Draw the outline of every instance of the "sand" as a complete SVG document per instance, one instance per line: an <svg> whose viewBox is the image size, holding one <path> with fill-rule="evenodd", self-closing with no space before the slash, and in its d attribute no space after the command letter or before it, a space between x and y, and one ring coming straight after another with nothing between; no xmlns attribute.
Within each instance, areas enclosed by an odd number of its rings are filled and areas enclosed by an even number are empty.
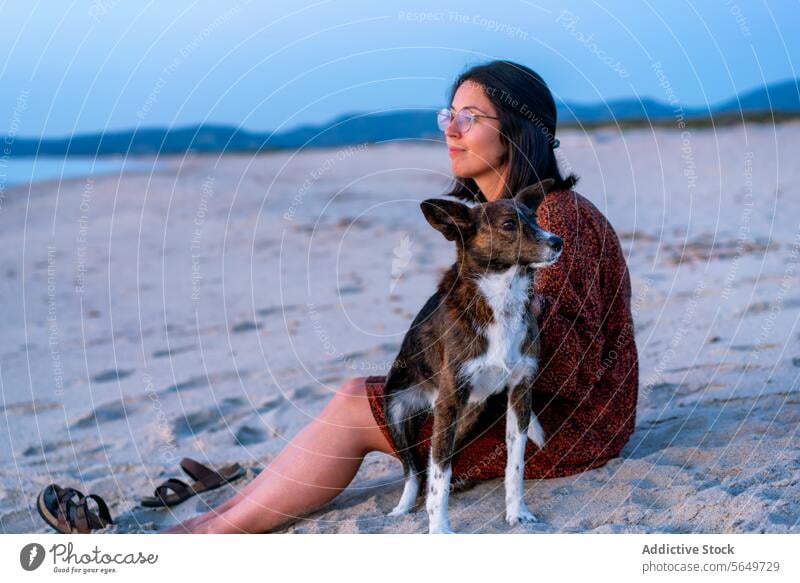
<svg viewBox="0 0 800 583"><path fill-rule="evenodd" d="M365 144L336 150L160 159L159 171L45 183L5 191L0 210L0 308L4 341L0 355L0 526L3 532L51 532L33 507L37 493L51 481L103 496L118 523L109 532L152 532L220 503L258 474L347 378L386 372L412 319L453 257L453 249L421 216L419 201L443 194L450 180L449 163L442 144ZM604 211L619 234L632 275L634 312L641 369L637 429L620 457L597 469L570 478L526 481L526 501L541 522L509 529L503 519L502 480L486 481L451 496L451 523L459 532L800 532L799 341L800 171L794 153L800 149L800 123L775 126L751 124L681 132L667 129L561 133L560 164L582 176L576 189ZM354 482L327 506L278 532L425 533L428 520L423 507L400 519L386 517L403 490L400 463L388 455L369 453ZM167 510L145 510L137 501L168 476L183 477L177 463L185 455L216 466L237 461L248 468L247 478Z"/></svg>

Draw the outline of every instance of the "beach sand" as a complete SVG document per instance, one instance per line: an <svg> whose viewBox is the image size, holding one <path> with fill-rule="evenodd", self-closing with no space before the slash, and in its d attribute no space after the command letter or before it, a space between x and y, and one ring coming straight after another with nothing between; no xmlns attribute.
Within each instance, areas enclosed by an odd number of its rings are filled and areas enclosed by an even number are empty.
<svg viewBox="0 0 800 583"><path fill-rule="evenodd" d="M0 204L0 314L4 339L0 355L0 528L5 533L52 532L35 510L36 494L51 481L103 496L117 522L108 532L152 532L217 505L259 473L348 377L385 374L411 321L454 256L453 246L424 221L418 202L444 193L452 177L444 145L397 143L312 151L161 159L158 172L76 179L5 190ZM486 481L450 496L451 524L459 532L800 532L799 344L800 167L793 158L800 147L800 123L773 126L753 124L693 130L645 129L559 132L561 169L581 175L576 189L600 208L618 231L630 269L641 372L637 429L621 456L603 467L568 478L526 481L526 501L540 523L510 529L503 519L503 481ZM370 453L353 483L327 506L277 532L426 533L424 504L403 518L387 518L402 490L401 463L385 454ZM144 509L137 502L168 476L187 480L177 465L184 455L215 466L237 461L249 469L246 478L167 510Z"/></svg>

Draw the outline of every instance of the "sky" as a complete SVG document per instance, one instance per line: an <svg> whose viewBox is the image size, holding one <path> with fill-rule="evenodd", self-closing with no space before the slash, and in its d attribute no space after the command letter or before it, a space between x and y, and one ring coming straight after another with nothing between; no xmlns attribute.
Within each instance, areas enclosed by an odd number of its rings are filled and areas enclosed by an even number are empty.
<svg viewBox="0 0 800 583"><path fill-rule="evenodd" d="M57 137L86 132L198 124L231 124L258 131L290 129L307 123L322 123L348 112L445 106L450 84L467 66L495 59L510 59L532 68L544 78L556 98L573 103L590 103L622 97L649 97L668 102L667 88L683 106L712 105L764 84L798 77L800 6L797 1L729 0L630 0L578 1L525 0L404 2L328 0L210 1L56 0L0 2L0 135Z"/></svg>

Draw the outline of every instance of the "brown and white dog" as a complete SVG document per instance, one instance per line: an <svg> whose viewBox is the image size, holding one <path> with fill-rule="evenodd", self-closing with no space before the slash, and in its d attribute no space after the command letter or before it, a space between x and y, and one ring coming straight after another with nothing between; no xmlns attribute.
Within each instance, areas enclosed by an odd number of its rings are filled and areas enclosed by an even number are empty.
<svg viewBox="0 0 800 583"><path fill-rule="evenodd" d="M536 210L554 180L548 178L519 192L513 199L502 199L470 207L461 203L443 199L426 199L420 206L429 223L457 246L457 260L441 279L437 292L430 298L414 320L386 377L384 406L387 425L402 460L405 482L401 499L389 516L404 515L413 507L421 485L420 471L424 471L424 460L418 460L414 452L422 422L432 407L434 416L430 456L427 462L427 507L430 533L450 533L448 502L452 472L451 460L455 450L484 409L487 398L509 388L506 422L507 467L505 472L506 520L510 525L537 521L523 501L523 479L525 444L529 437L541 449L546 439L532 408L532 384L538 369L540 346L538 324L529 307L529 288L536 269L551 265L560 257L563 239L537 226Z"/></svg>

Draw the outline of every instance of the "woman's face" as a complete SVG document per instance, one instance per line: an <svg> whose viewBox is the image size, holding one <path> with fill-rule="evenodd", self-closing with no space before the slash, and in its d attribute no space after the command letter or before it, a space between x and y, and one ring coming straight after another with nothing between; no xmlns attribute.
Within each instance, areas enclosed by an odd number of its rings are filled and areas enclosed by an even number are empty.
<svg viewBox="0 0 800 583"><path fill-rule="evenodd" d="M502 176L503 169L500 165L505 148L501 143L500 120L477 117L469 131L462 133L458 128L454 117L445 131L452 171L455 176L465 178L495 177ZM475 114L497 117L496 109L487 96L483 86L472 81L466 81L458 87L451 104L451 109L454 114L466 107Z"/></svg>

